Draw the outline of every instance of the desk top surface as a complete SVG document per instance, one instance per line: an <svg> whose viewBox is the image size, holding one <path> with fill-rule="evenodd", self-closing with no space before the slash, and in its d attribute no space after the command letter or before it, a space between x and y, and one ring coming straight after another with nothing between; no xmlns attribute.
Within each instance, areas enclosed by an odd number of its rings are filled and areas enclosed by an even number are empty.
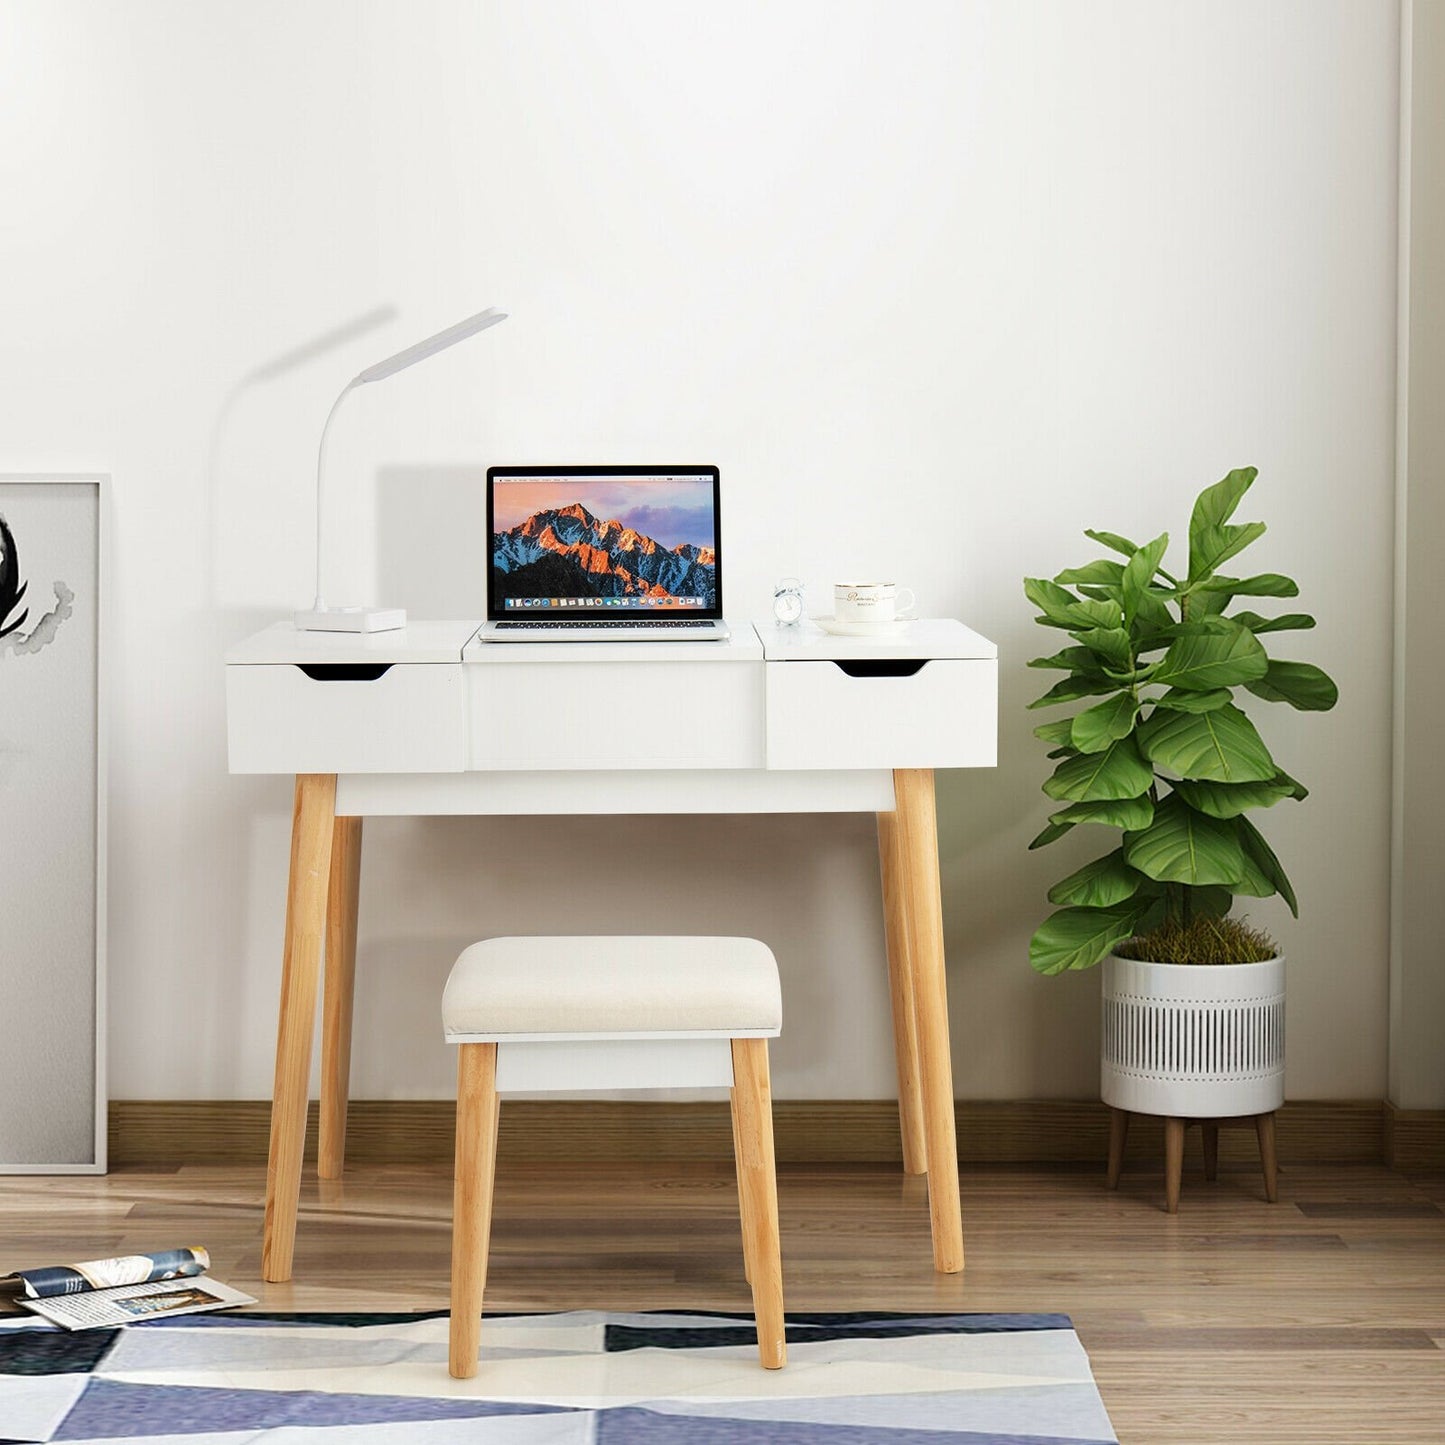
<svg viewBox="0 0 1445 1445"><path fill-rule="evenodd" d="M235 644L225 656L230 665L360 661L383 663L470 663L692 661L795 661L882 658L995 659L997 646L954 619L919 619L890 634L862 638L834 636L807 620L795 626L730 621L732 636L725 642L554 642L493 644L474 641L480 621L411 621L406 628L369 635L302 631L288 621L279 622Z"/></svg>

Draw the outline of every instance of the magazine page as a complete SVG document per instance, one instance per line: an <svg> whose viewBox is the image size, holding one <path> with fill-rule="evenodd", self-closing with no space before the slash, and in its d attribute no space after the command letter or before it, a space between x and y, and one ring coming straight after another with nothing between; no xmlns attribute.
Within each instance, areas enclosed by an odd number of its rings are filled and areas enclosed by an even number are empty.
<svg viewBox="0 0 1445 1445"><path fill-rule="evenodd" d="M149 1283L204 1274L211 1262L205 1247L191 1247L158 1252L18 1271L0 1279L0 1293L32 1299L75 1294L125 1285Z"/></svg>
<svg viewBox="0 0 1445 1445"><path fill-rule="evenodd" d="M69 1330L138 1324L153 1319L221 1309L256 1303L255 1298L202 1275L48 1297L23 1301L29 1310Z"/></svg>

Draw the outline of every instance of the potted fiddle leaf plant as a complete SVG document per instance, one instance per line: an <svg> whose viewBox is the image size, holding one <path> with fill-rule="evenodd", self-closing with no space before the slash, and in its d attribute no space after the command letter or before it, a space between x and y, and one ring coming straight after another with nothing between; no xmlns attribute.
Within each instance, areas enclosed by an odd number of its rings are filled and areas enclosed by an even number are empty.
<svg viewBox="0 0 1445 1445"><path fill-rule="evenodd" d="M1192 510L1185 567L1166 570L1167 532L1141 546L1109 531L1085 533L1113 554L1023 585L1041 624L1067 634L1071 644L1028 665L1064 674L1031 708L1082 704L1035 729L1057 764L1042 789L1055 806L1030 848L1044 847L1079 826L1111 832L1113 846L1053 886L1048 896L1057 907L1031 937L1030 963L1045 975L1105 963L1103 1095L1111 1107L1177 1119L1270 1114L1283 1100L1283 957L1272 941L1230 913L1238 899L1280 895L1297 917L1297 899L1280 861L1249 814L1307 796L1307 789L1277 763L1251 717L1238 704L1238 691L1307 711L1329 710L1337 700L1336 686L1318 666L1270 658L1264 638L1315 626L1303 612L1260 615L1254 600L1296 597L1297 583L1274 572L1235 576L1222 570L1265 532L1264 523L1230 521L1258 472L1239 468L1200 494Z"/></svg>

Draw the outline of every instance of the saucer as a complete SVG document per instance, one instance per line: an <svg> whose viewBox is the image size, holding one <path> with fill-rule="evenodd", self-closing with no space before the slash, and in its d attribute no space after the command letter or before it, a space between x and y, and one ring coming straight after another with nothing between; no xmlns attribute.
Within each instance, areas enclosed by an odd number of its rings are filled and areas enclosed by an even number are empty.
<svg viewBox="0 0 1445 1445"><path fill-rule="evenodd" d="M830 635L860 637L891 637L905 634L915 618L899 618L887 621L841 621L832 615L822 616L814 616L808 619Z"/></svg>

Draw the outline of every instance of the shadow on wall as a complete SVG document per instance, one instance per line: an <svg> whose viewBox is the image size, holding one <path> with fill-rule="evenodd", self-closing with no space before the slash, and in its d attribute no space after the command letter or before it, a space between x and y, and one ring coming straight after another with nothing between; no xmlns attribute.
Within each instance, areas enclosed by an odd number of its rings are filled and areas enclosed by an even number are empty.
<svg viewBox="0 0 1445 1445"><path fill-rule="evenodd" d="M283 592L269 599L276 577L268 570L279 519L304 517L306 567L295 576L309 597L314 529L315 449L324 412L317 416L303 451L273 453L277 437L295 434L277 423L277 411L310 404L303 388L313 388L334 373L338 388L356 363L346 349L395 320L398 308L388 303L376 306L289 345L246 369L221 396L209 431L204 480L205 595L210 607L193 634L196 664L208 671L207 712L197 731L208 740L203 776L218 781L203 810L189 809L179 815L190 835L177 851L182 866L192 870L196 888L207 890L206 1006L191 1019L211 1071L204 1087L233 1088L237 1056L235 1020L245 1015L248 1000L247 903L261 884L255 869L254 833L290 815L290 779L226 776L223 655L236 641L284 618L304 597ZM112 896L141 885L136 860L113 863ZM263 888L259 905L275 917L285 890L263 873L270 892ZM212 890L209 870L217 870L228 886ZM191 961L178 954L173 966L189 972Z"/></svg>
<svg viewBox="0 0 1445 1445"><path fill-rule="evenodd" d="M377 474L375 497L377 597L386 597L389 605L404 606L411 617L427 619L485 619L487 562L485 465L417 466L384 467Z"/></svg>
<svg viewBox="0 0 1445 1445"><path fill-rule="evenodd" d="M774 1075L780 1096L888 1097L894 1092L889 1008L873 819L865 816L782 816L368 819L366 827L367 882L362 891L353 1090L356 1097L393 1097L399 1090L448 1098L454 1086L455 1057L442 1043L439 1002L446 977L460 950L481 937L552 933L750 935L766 941L778 958L784 993L784 1031L774 1050Z"/></svg>
<svg viewBox="0 0 1445 1445"><path fill-rule="evenodd" d="M230 526L232 509L244 516L248 509L259 515L267 509L256 504L256 478L244 469L230 470L227 465L235 415L247 397L296 372L308 372L314 363L323 362L338 373L338 386L346 379L347 371L339 368L332 354L393 321L398 313L394 304L382 304L293 345L249 369L226 391L212 424L208 449L205 494L208 568L207 593L216 608L233 599L223 597L223 546L234 556L245 554ZM306 466L297 468L296 475L278 479L289 492L302 487L309 517L308 536L315 538L314 495L316 452L308 449ZM319 445L323 413L316 421L316 441ZM248 506L242 506L233 491L240 491Z"/></svg>

